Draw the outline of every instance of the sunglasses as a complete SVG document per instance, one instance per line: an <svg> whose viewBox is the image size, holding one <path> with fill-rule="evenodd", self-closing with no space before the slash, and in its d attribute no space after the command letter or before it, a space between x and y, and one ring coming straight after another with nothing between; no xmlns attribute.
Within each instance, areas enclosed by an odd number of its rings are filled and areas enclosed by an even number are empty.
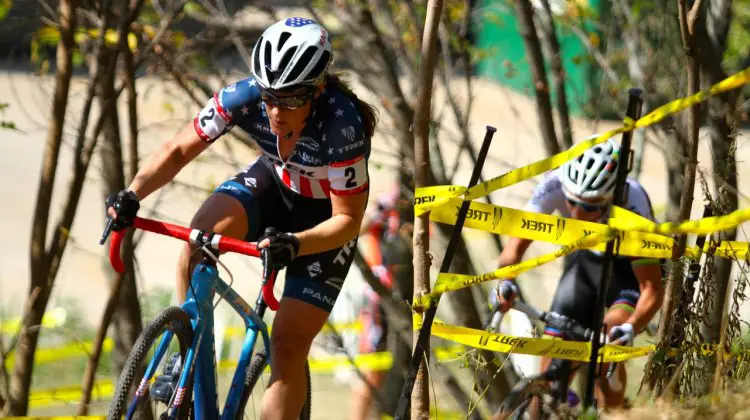
<svg viewBox="0 0 750 420"><path fill-rule="evenodd" d="M314 89L308 93L300 94L301 95L285 96L279 97L266 90L261 90L260 95L263 102L270 106L275 107L292 110L300 108L307 104L314 96L315 92Z"/></svg>
<svg viewBox="0 0 750 420"><path fill-rule="evenodd" d="M566 198L567 202L574 207L579 207L585 212L593 212L600 211L606 208L607 203L601 204L594 204L577 201L573 200L569 198Z"/></svg>

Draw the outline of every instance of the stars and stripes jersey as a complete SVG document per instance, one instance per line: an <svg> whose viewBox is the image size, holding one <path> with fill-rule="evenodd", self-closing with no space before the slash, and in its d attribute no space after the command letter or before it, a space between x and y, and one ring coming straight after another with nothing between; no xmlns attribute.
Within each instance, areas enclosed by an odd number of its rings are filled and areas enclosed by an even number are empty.
<svg viewBox="0 0 750 420"><path fill-rule="evenodd" d="M260 89L252 76L223 88L210 99L194 120L193 124L198 135L207 142L212 142L235 126L247 132L263 152L261 159L268 159L273 165L277 176L288 189L305 197L319 199L328 199L332 195L351 195L366 191L369 187L368 160L370 152L370 140L366 134L364 118L359 109L355 99L347 95L335 84L327 84L321 95L316 99L311 114L291 155L285 163L278 155L276 136L271 131L267 114L260 96Z"/></svg>

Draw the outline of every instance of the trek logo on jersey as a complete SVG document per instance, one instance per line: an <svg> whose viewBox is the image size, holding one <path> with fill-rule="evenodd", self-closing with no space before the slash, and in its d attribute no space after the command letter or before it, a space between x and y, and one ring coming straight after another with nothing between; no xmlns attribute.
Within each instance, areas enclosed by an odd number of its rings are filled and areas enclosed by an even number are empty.
<svg viewBox="0 0 750 420"><path fill-rule="evenodd" d="M651 249L664 250L668 250L671 248L663 244L657 242L646 240L642 240L642 245L641 249Z"/></svg>
<svg viewBox="0 0 750 420"><path fill-rule="evenodd" d="M353 150L364 145L364 141L362 140L343 147L338 149L338 154L343 154L344 152Z"/></svg>
<svg viewBox="0 0 750 420"><path fill-rule="evenodd" d="M245 186L255 188L257 188L257 182L256 178L250 177L246 177L245 176L244 181Z"/></svg>
<svg viewBox="0 0 750 420"><path fill-rule="evenodd" d="M301 138L297 141L299 145L312 151L318 151L319 147L319 145L315 140L310 137L299 137Z"/></svg>
<svg viewBox="0 0 750 420"><path fill-rule="evenodd" d="M496 207L493 209L492 228L493 230L496 229L500 222L503 216L503 211L500 207Z"/></svg>
<svg viewBox="0 0 750 420"><path fill-rule="evenodd" d="M330 297L324 295L319 292L317 292L312 289L306 287L306 288L303 289L303 295L308 295L319 301L323 302L331 306L335 304L335 298Z"/></svg>
<svg viewBox="0 0 750 420"><path fill-rule="evenodd" d="M253 124L254 128L255 128L260 131L269 134L273 134L270 128L270 127L260 123L255 123Z"/></svg>
<svg viewBox="0 0 750 420"><path fill-rule="evenodd" d="M426 203L434 202L436 196L434 195L430 196L420 197L415 197L415 205L418 205Z"/></svg>
<svg viewBox="0 0 750 420"><path fill-rule="evenodd" d="M538 221L530 220L524 218L522 221L522 229L539 232L548 233L552 233L552 229L553 225L551 223L547 223Z"/></svg>
<svg viewBox="0 0 750 420"><path fill-rule="evenodd" d="M353 126L349 126L342 129L341 130L342 135L346 138L351 142L355 142L355 130Z"/></svg>
<svg viewBox="0 0 750 420"><path fill-rule="evenodd" d="M353 252L353 248L356 243L356 239L353 239L344 245L335 258L334 262L342 266L346 264L346 258Z"/></svg>

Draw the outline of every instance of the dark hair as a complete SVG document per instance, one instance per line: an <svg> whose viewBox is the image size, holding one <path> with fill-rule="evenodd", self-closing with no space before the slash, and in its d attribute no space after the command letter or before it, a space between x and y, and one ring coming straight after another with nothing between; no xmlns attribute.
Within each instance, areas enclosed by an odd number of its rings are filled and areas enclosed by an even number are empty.
<svg viewBox="0 0 750 420"><path fill-rule="evenodd" d="M345 79L345 73L329 73L326 77L326 84L336 85L345 95L356 101L357 108L363 118L367 137L371 139L373 137L378 120L378 110L373 106L357 97L357 96L351 89Z"/></svg>

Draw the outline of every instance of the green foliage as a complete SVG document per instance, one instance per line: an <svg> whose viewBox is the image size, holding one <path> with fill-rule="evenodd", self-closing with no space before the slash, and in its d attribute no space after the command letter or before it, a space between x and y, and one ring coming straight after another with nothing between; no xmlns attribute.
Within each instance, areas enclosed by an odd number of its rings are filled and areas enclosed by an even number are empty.
<svg viewBox="0 0 750 420"><path fill-rule="evenodd" d="M750 53L747 46L750 45L750 0L743 0L734 3L734 18L730 26L728 37L727 48L724 55L725 65L726 72L734 72L739 71Z"/></svg>
<svg viewBox="0 0 750 420"><path fill-rule="evenodd" d="M0 120L0 129L7 129L19 131L14 122L1 119ZM9 106L9 104L7 103L0 103L0 116L4 114Z"/></svg>
<svg viewBox="0 0 750 420"><path fill-rule="evenodd" d="M12 0L0 0L0 21L4 20L5 16L6 17L13 5L13 4Z"/></svg>

